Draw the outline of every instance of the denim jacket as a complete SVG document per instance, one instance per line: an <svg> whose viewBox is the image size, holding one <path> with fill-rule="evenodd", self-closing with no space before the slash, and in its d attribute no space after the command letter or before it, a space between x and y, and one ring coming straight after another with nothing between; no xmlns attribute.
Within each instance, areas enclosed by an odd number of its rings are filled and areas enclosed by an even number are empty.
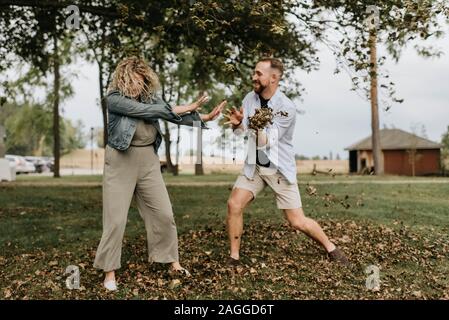
<svg viewBox="0 0 449 320"><path fill-rule="evenodd" d="M183 115L179 115L173 112L171 106L158 97L144 102L138 102L137 100L129 98L123 95L118 91L112 91L105 97L108 113L108 146L122 151L128 149L136 129L138 119L143 119L145 122L153 124L156 128L158 133L154 145L156 153L162 141L162 133L158 119L166 120L173 123L182 125L193 126L194 121L200 121L202 129L207 129L198 112L193 112Z"/></svg>

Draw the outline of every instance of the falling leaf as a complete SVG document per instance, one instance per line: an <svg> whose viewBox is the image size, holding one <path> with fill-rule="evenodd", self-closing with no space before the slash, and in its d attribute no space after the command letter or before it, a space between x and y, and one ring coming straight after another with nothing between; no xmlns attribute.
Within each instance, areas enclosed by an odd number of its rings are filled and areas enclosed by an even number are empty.
<svg viewBox="0 0 449 320"><path fill-rule="evenodd" d="M181 281L178 279L174 279L170 282L169 287L171 289L173 289L181 285Z"/></svg>
<svg viewBox="0 0 449 320"><path fill-rule="evenodd" d="M4 297L6 298L10 298L12 295L11 291L9 289L5 289L4 292Z"/></svg>
<svg viewBox="0 0 449 320"><path fill-rule="evenodd" d="M306 192L310 195L312 196L317 194L317 189L313 186L308 185L306 188Z"/></svg>

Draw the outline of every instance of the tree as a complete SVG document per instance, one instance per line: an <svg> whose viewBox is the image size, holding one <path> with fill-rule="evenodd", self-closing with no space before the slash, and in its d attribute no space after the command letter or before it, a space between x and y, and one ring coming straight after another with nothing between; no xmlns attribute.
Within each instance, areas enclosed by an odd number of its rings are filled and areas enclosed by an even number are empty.
<svg viewBox="0 0 449 320"><path fill-rule="evenodd" d="M62 10L46 6L46 3L28 2L24 2L25 6L9 1L2 1L0 4L1 8L0 15L2 22L0 26L1 38L7 43L8 55L21 58L26 62L30 62L33 67L40 72L44 79L48 74L52 74L53 78L52 89L52 95L48 96L52 98L53 112L53 153L55 161L54 170L54 177L59 177L59 162L61 149L60 130L60 116L59 112L60 106L61 83L62 79L61 70L61 66L70 63L73 55L71 51L71 41L73 38L73 34L66 26L66 13Z"/></svg>
<svg viewBox="0 0 449 320"><path fill-rule="evenodd" d="M107 0L98 0L96 1L84 1L90 6L81 13L83 21L80 34L78 34L78 49L88 61L95 62L98 68L99 92L99 98L103 119L103 145L107 145L107 109L104 98L115 68L120 60L130 55L142 55L153 64L161 59L155 56L163 57L164 48L160 46L156 52L157 41L153 38L159 33L157 27L163 22L163 14L160 3L156 1L137 2L133 1L117 1L113 3ZM160 12L159 18L153 16L145 18L145 12Z"/></svg>
<svg viewBox="0 0 449 320"><path fill-rule="evenodd" d="M104 139L104 132L103 128L96 128L94 129L95 135L95 139L96 143L99 148L105 148Z"/></svg>
<svg viewBox="0 0 449 320"><path fill-rule="evenodd" d="M359 0L342 1L338 0L296 1L291 0L227 1L146 1L124 0L111 1L101 0L78 1L82 21L88 23L88 44L102 70L100 77L100 98L103 94L115 58L104 60L115 46L123 53L134 51L145 55L153 65L162 66L173 56L187 49L192 49L191 84L198 92L208 88L210 83L222 83L231 102L241 101L243 94L250 90L251 81L249 75L255 63L261 55L275 55L283 59L287 70L285 85L289 94L300 95L300 83L288 75L297 67L309 72L317 67L316 44L318 40L332 49L340 63L338 69L345 69L351 73L354 86L363 89L365 94L371 92L372 110L376 111L377 87L386 91L392 102L402 102L395 95L394 84L384 75L380 70L385 57L375 58L374 43L382 41L394 59L399 59L400 51L410 39L417 37L423 39L441 35L439 15L449 13L447 0L399 0L365 1L361 6ZM43 70L52 70L54 77L54 90L58 93L59 47L68 32L64 28L64 8L72 3L65 1L0 0L0 37L7 44L0 51L0 58L7 58L9 51L28 59ZM368 5L376 5L379 10L379 20L376 37L369 32L366 24L367 14L366 10ZM54 110L55 153L59 152L57 132L59 97L55 93ZM419 47L418 51L424 56L439 55L428 48ZM378 126L373 115L373 133L374 140ZM332 40L328 34L332 31L339 36ZM15 29L11 27L11 20L21 27ZM367 90L366 83L371 83L372 90ZM104 103L102 107L104 120L106 115ZM385 108L389 108L388 103L382 102Z"/></svg>
<svg viewBox="0 0 449 320"><path fill-rule="evenodd" d="M83 126L84 128L83 122L79 120L74 123L68 119L63 118L61 124L61 154L64 155L69 153L73 150L85 148L86 144L86 137L83 133Z"/></svg>
<svg viewBox="0 0 449 320"><path fill-rule="evenodd" d="M410 147L407 151L409 158L408 156L408 161L411 166L412 173L412 177L416 175L416 166L417 162L424 156L419 152L419 149L417 149L418 141L419 138L418 133L419 129L421 132L421 137L426 138L427 138L426 129L424 124L421 124L417 123L413 125L412 124L411 130L413 134L412 140L410 142Z"/></svg>
<svg viewBox="0 0 449 320"><path fill-rule="evenodd" d="M161 75L162 97L166 103L179 105L192 99L195 91L191 84L192 66L192 58L191 49L187 49L175 55L171 55L171 58L160 61L157 67ZM176 141L176 165L174 165L171 156L171 145L170 124L166 121L164 121L164 139L165 153L167 165L167 171L171 172L175 175L178 175L179 169L179 162L180 125L177 125L177 131L178 135Z"/></svg>
<svg viewBox="0 0 449 320"><path fill-rule="evenodd" d="M320 0L313 3L312 10L308 10L310 16L306 19L297 15L298 11L309 5L300 0L293 15L297 16L299 22L307 25L318 35L317 40L325 44L335 55L337 59L337 73L344 69L351 77L354 91L361 93L371 101L372 141L376 174L383 174L381 150L379 143L378 97L380 88L387 98L381 101L384 110L388 110L395 103L402 103L403 99L397 98L393 82L389 80L388 71L381 69L387 57L377 57L377 44L382 43L387 49L388 53L395 61L399 60L402 49L411 41L415 39L426 40L432 37L442 37L444 25L440 22L449 17L449 3L444 0L370 0L361 2L356 0L345 1L333 0ZM416 44L415 48L423 57L438 56L442 54L433 48Z"/></svg>
<svg viewBox="0 0 449 320"><path fill-rule="evenodd" d="M109 62L102 60L107 52L105 42L116 41L115 46L122 48L125 43L135 47L136 51L142 53L142 48L146 47L145 55L155 65L163 65L165 57L190 48L193 52L191 83L199 92L209 88L211 83L222 82L234 96L231 100L241 100L244 93L249 90L251 81L248 76L255 62L262 54L275 54L283 59L287 66L299 66L308 71L315 64L313 43L309 38L305 28L297 30L287 18L286 9L293 4L287 1L274 1L260 0L256 5L251 0L218 2L202 1L189 2L169 1L147 1L143 2L120 0L114 2L86 0L78 2L81 18L91 22L88 31L89 36L88 46L92 49L96 48L94 55L100 68ZM18 15L29 17L28 22L32 20L35 25L26 30L8 32L9 23L1 24L1 34L8 38L11 49L23 58L33 58L33 64L42 65L42 70L49 70L51 64L55 80L54 89L58 92L59 66L58 45L63 36L63 9L71 3L67 1L44 1L40 2L23 0L17 1L0 0L1 15L9 21L16 19ZM54 126L57 133L58 95L55 95L54 109L55 113ZM108 30L118 30L119 36L109 38ZM100 98L103 94L105 79L100 77ZM55 134L55 153L59 152L57 136ZM50 54L44 50L51 44L54 52ZM40 16L50 17L45 22ZM26 37L27 33L38 36ZM103 104L103 115L105 119L105 108ZM32 42L35 38L39 45ZM22 37L28 41L21 41ZM39 17L34 14L40 13Z"/></svg>
<svg viewBox="0 0 449 320"><path fill-rule="evenodd" d="M43 105L36 104L32 105L28 104L22 104L8 103L5 107L4 113L8 116L0 119L0 125L4 125L6 129L6 149L7 153L23 155L48 156L52 155L52 111L50 107ZM85 138L82 133L82 125L80 122L73 124L70 120L62 118L60 130L61 142L61 154L65 154L75 149L84 147L85 143Z"/></svg>
<svg viewBox="0 0 449 320"><path fill-rule="evenodd" d="M0 123L4 124L6 128L8 136L7 146L10 153L41 155L51 156L54 143L54 114L53 110L55 98L51 80L42 76L42 71L31 65L25 64L21 67L15 67L15 74L18 74L17 79L10 79L4 85L5 93L7 100L4 105L0 114ZM82 128L80 123L73 124L67 119L61 119L58 134L61 137L60 148L61 155L83 145ZM65 76L60 78L59 83L59 100L60 104L73 95L73 91L69 79L75 76L65 70ZM35 94L42 91L43 95Z"/></svg>
<svg viewBox="0 0 449 320"><path fill-rule="evenodd" d="M88 13L85 18L86 18L82 25L82 32L86 42L84 48L82 47L81 52L84 53L84 57L89 61L94 61L98 68L99 96L99 103L101 108L103 120L103 128L102 133L103 135L101 145L106 146L108 134L107 131L107 108L105 100L106 91L111 80L113 70L119 58L118 50L114 50L112 45L120 43L114 30L118 30L118 28L114 28L114 21L107 17L95 15Z"/></svg>
<svg viewBox="0 0 449 320"><path fill-rule="evenodd" d="M304 29L298 29L287 17L288 8L292 6L291 1L259 1L255 6L253 1L238 1L208 2L198 1L192 6L191 17L185 24L194 31L187 35L189 40L194 45L193 79L200 90L205 90L207 84L213 82L222 83L230 105L240 104L245 94L251 90L251 76L253 67L259 58L264 55L275 55L284 61L287 71L286 80L295 67L301 67L305 70L312 70L315 65L314 56L315 52L313 42L307 37L310 33ZM299 83L291 80L287 85L290 94L299 95ZM202 173L202 163L196 165L196 173ZM199 144L202 136L198 136Z"/></svg>

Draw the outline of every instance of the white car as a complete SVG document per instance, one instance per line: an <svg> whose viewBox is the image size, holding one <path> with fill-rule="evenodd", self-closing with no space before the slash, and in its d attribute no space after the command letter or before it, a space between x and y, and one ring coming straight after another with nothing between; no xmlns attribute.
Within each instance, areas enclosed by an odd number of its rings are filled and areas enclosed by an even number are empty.
<svg viewBox="0 0 449 320"><path fill-rule="evenodd" d="M47 162L50 162L43 157L31 156L25 156L25 160L30 162L34 164L35 170L35 172L40 173L45 172L49 172L50 170L50 164Z"/></svg>
<svg viewBox="0 0 449 320"><path fill-rule="evenodd" d="M29 161L27 161L24 157L16 155L5 155L5 158L10 161L10 163L14 164L15 166L16 173L32 173L36 172L36 169L33 163Z"/></svg>

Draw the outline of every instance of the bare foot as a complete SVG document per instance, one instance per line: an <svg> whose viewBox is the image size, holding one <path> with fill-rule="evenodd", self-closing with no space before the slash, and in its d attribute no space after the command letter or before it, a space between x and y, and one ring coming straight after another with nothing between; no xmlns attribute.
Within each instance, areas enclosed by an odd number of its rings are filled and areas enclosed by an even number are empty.
<svg viewBox="0 0 449 320"><path fill-rule="evenodd" d="M181 266L179 262L173 262L170 268L170 271L177 274L181 274L186 276L189 277L191 276L190 272Z"/></svg>
<svg viewBox="0 0 449 320"><path fill-rule="evenodd" d="M110 271L105 273L105 277L104 282L111 281L111 280L115 281L115 271Z"/></svg>
<svg viewBox="0 0 449 320"><path fill-rule="evenodd" d="M109 291L113 291L117 290L117 287L115 277L115 271L105 272L105 278L103 284L105 288Z"/></svg>

